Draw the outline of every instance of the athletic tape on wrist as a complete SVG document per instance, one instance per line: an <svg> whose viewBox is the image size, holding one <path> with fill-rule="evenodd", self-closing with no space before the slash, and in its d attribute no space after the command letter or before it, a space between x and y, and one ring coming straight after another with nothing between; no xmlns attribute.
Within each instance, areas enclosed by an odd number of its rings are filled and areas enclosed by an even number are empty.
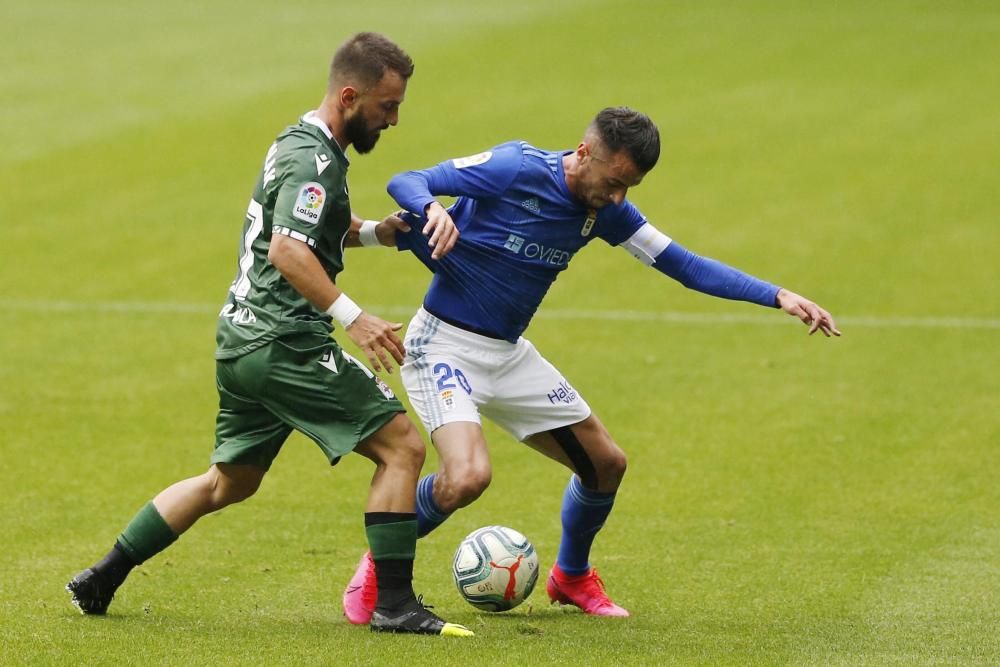
<svg viewBox="0 0 1000 667"><path fill-rule="evenodd" d="M329 315L345 329L349 327L362 313L362 309L345 294L343 293L324 311Z"/></svg>
<svg viewBox="0 0 1000 667"><path fill-rule="evenodd" d="M364 220L361 225L359 232L359 237L361 245L365 247L380 246L381 244L378 239L376 233L376 228L379 223L373 220Z"/></svg>

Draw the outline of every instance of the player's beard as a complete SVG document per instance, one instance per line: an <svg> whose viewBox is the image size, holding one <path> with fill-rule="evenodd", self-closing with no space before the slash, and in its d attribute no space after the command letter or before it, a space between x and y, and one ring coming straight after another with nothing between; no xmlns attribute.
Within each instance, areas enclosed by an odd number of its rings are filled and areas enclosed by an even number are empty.
<svg viewBox="0 0 1000 667"><path fill-rule="evenodd" d="M371 151L375 146L380 136L381 129L377 129L373 130L368 127L362 115L359 113L346 121L345 126L345 133L348 140L354 148L360 154L365 154Z"/></svg>

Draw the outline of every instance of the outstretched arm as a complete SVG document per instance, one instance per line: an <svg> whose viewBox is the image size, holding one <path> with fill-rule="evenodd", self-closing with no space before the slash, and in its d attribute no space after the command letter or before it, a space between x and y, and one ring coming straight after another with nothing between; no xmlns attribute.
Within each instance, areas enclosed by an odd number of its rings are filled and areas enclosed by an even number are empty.
<svg viewBox="0 0 1000 667"><path fill-rule="evenodd" d="M769 307L777 307L798 318L810 326L809 335L821 330L827 336L840 334L831 315L813 302L793 292L766 282L713 259L702 257L685 249L647 223L622 244L623 248L645 264L653 267L691 289L722 298L746 301Z"/></svg>

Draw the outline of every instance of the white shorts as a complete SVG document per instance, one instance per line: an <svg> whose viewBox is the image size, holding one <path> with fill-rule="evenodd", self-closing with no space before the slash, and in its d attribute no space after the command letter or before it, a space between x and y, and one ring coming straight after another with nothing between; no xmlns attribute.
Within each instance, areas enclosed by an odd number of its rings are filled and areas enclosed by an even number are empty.
<svg viewBox="0 0 1000 667"><path fill-rule="evenodd" d="M559 371L539 354L531 342L522 337L514 344L469 332L442 321L421 308L410 322L405 338L406 356L402 371L403 383L414 410L429 433L448 423L465 421L479 423L481 413L521 441L534 434L580 422L591 415L590 407Z"/></svg>

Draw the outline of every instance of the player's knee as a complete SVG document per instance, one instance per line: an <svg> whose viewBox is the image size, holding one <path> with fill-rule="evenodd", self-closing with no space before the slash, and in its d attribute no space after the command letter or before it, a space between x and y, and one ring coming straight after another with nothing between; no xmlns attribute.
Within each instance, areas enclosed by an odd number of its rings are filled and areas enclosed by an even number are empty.
<svg viewBox="0 0 1000 667"><path fill-rule="evenodd" d="M627 458L625 453L621 448L614 446L605 453L597 463L596 470L600 485L603 490L609 491L616 490L620 484L626 471L627 465Z"/></svg>
<svg viewBox="0 0 1000 667"><path fill-rule="evenodd" d="M480 497L490 484L492 480L492 472L489 467L471 470L458 484L459 494L463 500L470 502Z"/></svg>
<svg viewBox="0 0 1000 667"><path fill-rule="evenodd" d="M213 504L220 508L232 504L244 501L256 493L259 487L259 481L255 482L244 480L231 480L227 482L219 485L214 489L213 496Z"/></svg>
<svg viewBox="0 0 1000 667"><path fill-rule="evenodd" d="M396 450L397 457L400 465L412 470L419 471L423 466L426 455L426 448L415 428L414 429L411 424L408 436L400 440Z"/></svg>
<svg viewBox="0 0 1000 667"><path fill-rule="evenodd" d="M398 468L419 471L424 462L426 454L425 446L412 422L403 415L399 414L357 447L356 451L367 457L381 467Z"/></svg>
<svg viewBox="0 0 1000 667"><path fill-rule="evenodd" d="M444 511L451 511L468 505L480 497L490 485L492 478L492 471L489 465L469 465L448 472L442 491L443 498L439 499L439 503Z"/></svg>
<svg viewBox="0 0 1000 667"><path fill-rule="evenodd" d="M235 503L242 502L256 493L264 475L255 473L244 474L245 471L228 470L222 471L216 468L208 472L208 487L209 503L214 511Z"/></svg>
<svg viewBox="0 0 1000 667"><path fill-rule="evenodd" d="M397 418L393 421L391 445L386 456L388 464L419 471L422 467L426 456L426 448L417 430L409 419L403 418Z"/></svg>

